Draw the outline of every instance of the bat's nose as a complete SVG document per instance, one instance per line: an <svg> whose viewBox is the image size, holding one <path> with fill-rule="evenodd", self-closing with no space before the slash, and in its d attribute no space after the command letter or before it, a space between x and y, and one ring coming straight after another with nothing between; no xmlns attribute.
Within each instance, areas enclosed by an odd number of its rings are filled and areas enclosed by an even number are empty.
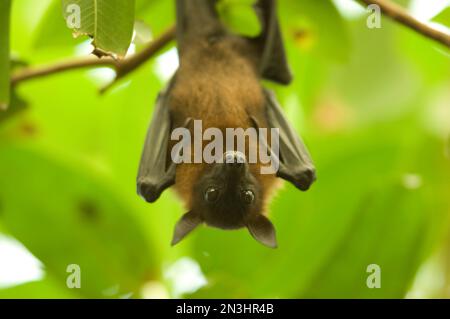
<svg viewBox="0 0 450 319"><path fill-rule="evenodd" d="M246 158L244 154L242 152L234 151L228 151L224 153L223 158L225 164L229 167L235 168L239 168L243 167L246 162Z"/></svg>

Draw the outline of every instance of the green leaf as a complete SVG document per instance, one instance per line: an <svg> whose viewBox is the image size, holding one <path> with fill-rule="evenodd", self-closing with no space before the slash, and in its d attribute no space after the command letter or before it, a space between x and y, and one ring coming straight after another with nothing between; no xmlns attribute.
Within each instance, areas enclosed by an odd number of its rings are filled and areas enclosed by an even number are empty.
<svg viewBox="0 0 450 319"><path fill-rule="evenodd" d="M0 3L0 111L4 110L8 107L10 98L10 41L9 37L10 27L10 18L11 0L2 0Z"/></svg>
<svg viewBox="0 0 450 319"><path fill-rule="evenodd" d="M44 264L46 272L52 275L61 285L65 284L68 275L66 266L77 263L81 269L81 288L77 292L87 297L114 297L129 293L138 293L141 286L147 281L158 277L158 267L154 263L155 258L150 255L151 250L141 226L133 213L132 206L125 201L91 170L87 171L77 164L61 161L49 155L45 155L30 148L3 145L0 149L0 198L3 207L0 219L2 223L12 235L20 241Z"/></svg>
<svg viewBox="0 0 450 319"><path fill-rule="evenodd" d="M448 27L450 27L450 6L448 6L431 20L434 22L435 22L439 23Z"/></svg>
<svg viewBox="0 0 450 319"><path fill-rule="evenodd" d="M72 54L73 47L83 40L83 38L78 38L74 41L71 36L67 36L67 26L65 21L61 16L61 0L52 0L46 8L43 14L33 33L32 44L33 49L41 50L45 48L50 48L54 52L56 47L60 50L63 48L68 48ZM59 55L60 52L56 51Z"/></svg>
<svg viewBox="0 0 450 319"><path fill-rule="evenodd" d="M226 26L233 32L237 34L252 37L257 36L261 32L261 28L259 20L254 9L253 8L254 0L222 0L217 3L217 9L219 13L221 19Z"/></svg>
<svg viewBox="0 0 450 319"><path fill-rule="evenodd" d="M133 32L135 11L135 0L130 0L126 1L120 0L62 0L64 16L68 27L74 31L74 36L87 35L94 39L92 43L96 48L95 53L98 55L109 55L113 56L124 57L131 43Z"/></svg>

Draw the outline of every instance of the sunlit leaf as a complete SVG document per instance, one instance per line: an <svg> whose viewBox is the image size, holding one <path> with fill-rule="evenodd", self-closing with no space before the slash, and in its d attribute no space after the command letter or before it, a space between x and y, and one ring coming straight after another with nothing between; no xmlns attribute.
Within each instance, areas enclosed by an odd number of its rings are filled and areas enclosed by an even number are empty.
<svg viewBox="0 0 450 319"><path fill-rule="evenodd" d="M448 6L431 20L434 22L436 22L444 25L448 27L450 27L450 6Z"/></svg>
<svg viewBox="0 0 450 319"><path fill-rule="evenodd" d="M75 36L83 35L87 35L93 38L93 45L95 46L97 55L102 55L106 54L116 56L123 57L126 53L131 42L133 33L135 2L134 0L125 1L121 0L63 0L63 11L68 27L73 30Z"/></svg>

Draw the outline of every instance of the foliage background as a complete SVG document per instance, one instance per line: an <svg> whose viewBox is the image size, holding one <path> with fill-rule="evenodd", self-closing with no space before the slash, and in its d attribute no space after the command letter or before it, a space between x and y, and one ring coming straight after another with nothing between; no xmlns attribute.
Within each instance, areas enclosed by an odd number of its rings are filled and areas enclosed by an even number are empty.
<svg viewBox="0 0 450 319"><path fill-rule="evenodd" d="M296 80L285 88L266 83L275 90L290 119L306 141L316 163L319 179L309 192L303 193L286 184L272 204L271 215L279 236L279 248L271 251L252 240L245 230L228 232L202 227L173 249L169 245L174 225L184 210L172 192L168 190L156 204L146 204L135 193L135 180L141 149L157 93L163 87L176 64L174 49L170 47L160 56L150 61L102 96L97 91L111 76L111 71L103 69L73 71L20 84L11 110L0 116L0 238L19 242L38 259L42 274L30 282L0 286L0 297L56 298L157 297L258 298L363 298L450 297L450 291L450 184L450 89L450 69L449 50L383 17L381 29L367 29L366 24L367 13L351 14L352 1L341 1L340 10L329 0L279 0L279 10L290 63ZM72 39L61 15L61 3L57 0L18 0L13 2L11 48L16 59L34 65L88 53L85 39ZM137 0L136 18L148 25L155 36L174 23L173 1ZM82 289L68 289L66 266L79 263L82 273ZM381 289L367 289L368 264L379 264L382 271ZM14 255L3 255L0 244L0 271L12 262ZM19 272L25 265L13 264L13 271Z"/></svg>

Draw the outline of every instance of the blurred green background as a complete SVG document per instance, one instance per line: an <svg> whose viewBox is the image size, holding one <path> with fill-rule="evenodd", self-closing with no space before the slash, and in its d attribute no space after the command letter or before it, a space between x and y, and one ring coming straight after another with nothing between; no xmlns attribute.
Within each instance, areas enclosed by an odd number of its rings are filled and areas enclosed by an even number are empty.
<svg viewBox="0 0 450 319"><path fill-rule="evenodd" d="M154 204L147 204L136 195L135 179L141 150L157 93L164 87L177 65L174 43L102 96L97 91L113 77L109 69L79 70L41 78L21 84L17 89L13 108L0 116L0 298L168 298L172 297L205 298L450 298L450 67L449 50L384 17L380 30L366 27L367 12L352 1L279 0L279 12L290 63L296 80L288 88L265 83L275 90L290 119L307 143L317 168L318 180L309 192L303 193L286 184L271 205L271 218L277 229L279 248L271 251L254 241L245 230L227 232L202 226L175 248L169 245L174 225L184 211L174 193L168 191ZM60 0L17 0L12 3L11 48L16 60L38 65L90 53L86 38L73 39L63 20ZM174 23L174 0L137 0L136 17L155 37ZM444 8L448 1L399 1L420 18L430 20ZM68 264L78 264L81 269L81 289L69 289L66 285ZM370 263L381 266L381 289L369 289L366 284Z"/></svg>

